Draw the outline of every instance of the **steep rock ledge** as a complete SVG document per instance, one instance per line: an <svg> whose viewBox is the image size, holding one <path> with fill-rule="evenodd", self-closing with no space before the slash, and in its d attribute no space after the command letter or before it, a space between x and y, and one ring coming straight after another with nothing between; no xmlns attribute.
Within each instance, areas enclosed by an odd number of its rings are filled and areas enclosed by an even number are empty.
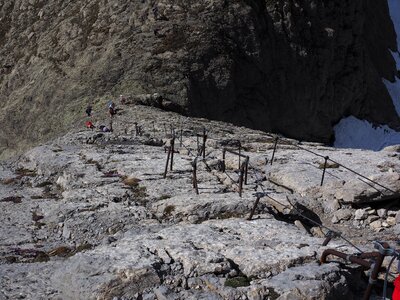
<svg viewBox="0 0 400 300"><path fill-rule="evenodd" d="M191 118L145 106L125 105L114 119L114 132L76 130L48 143L32 149L19 157L0 163L0 269L0 299L242 299L246 300L269 299L361 299L367 280L360 269L338 263L318 264L321 254L327 247L322 246L325 229L315 225L324 224L364 251L371 251L373 240L384 240L394 245L400 229L400 208L397 199L400 192L400 149L396 145L379 152L334 149L314 143L303 143L299 149L297 141L282 138L274 154L274 138L269 134L221 122ZM241 153L250 158L248 181L240 198L238 191L238 157L230 152L225 158L225 172L221 171L222 147L235 149L241 140ZM167 127L178 128L181 123L183 127L182 145L177 138L172 171L163 176L166 157L162 144L169 139ZM197 172L199 195L193 188L191 163L198 149L197 135L205 126L208 130L205 163L199 161ZM335 236L328 247L351 254L355 249L348 243ZM266 191L268 195L260 200L252 220L247 219L256 199L255 191ZM344 165L328 162L324 184L320 186L323 160L326 155ZM134 121L138 121L144 135L137 135ZM343 167L345 166L364 175L363 179ZM265 165L265 159L273 157L273 164ZM384 185L372 184L366 177Z"/></svg>

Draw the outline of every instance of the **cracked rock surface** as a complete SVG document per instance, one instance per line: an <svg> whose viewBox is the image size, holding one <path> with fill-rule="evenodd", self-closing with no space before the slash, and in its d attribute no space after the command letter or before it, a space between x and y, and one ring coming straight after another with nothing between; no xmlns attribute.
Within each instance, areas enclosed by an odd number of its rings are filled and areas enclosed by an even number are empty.
<svg viewBox="0 0 400 300"><path fill-rule="evenodd" d="M76 130L0 164L0 299L296 299L360 299L366 284L365 274L357 266L334 263L319 264L320 254L329 247L352 255L355 249L343 240L335 237L326 247L321 246L328 229L316 225L321 224L340 232L358 247L366 251L373 250L371 241L383 239L393 244L399 229L399 207L395 201L400 190L399 177L400 165L398 147L391 147L378 152L330 148L316 143L303 143L280 137L271 166L275 137L265 133L220 122L191 118L145 106L125 104L113 120L113 132ZM204 126L207 130L205 161L199 157L197 165L198 195L193 187L192 164L198 145L202 144L202 134ZM242 197L239 196L240 174L238 156L233 153L238 151L249 159L247 184L243 185ZM177 135L173 160L173 169L164 174L171 135L170 127L175 128ZM334 161L327 164L324 182L320 186L325 155ZM247 219L258 195L262 195L252 220ZM228 148L225 158L225 173L221 169L223 147ZM134 121L139 123L143 134L137 136ZM107 120L97 119L95 125L104 124ZM386 187L369 182L366 177Z"/></svg>

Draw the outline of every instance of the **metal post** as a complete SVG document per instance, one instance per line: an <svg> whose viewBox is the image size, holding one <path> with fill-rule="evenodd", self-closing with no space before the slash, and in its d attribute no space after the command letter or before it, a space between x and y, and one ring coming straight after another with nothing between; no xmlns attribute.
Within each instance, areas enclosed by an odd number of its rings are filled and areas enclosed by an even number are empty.
<svg viewBox="0 0 400 300"><path fill-rule="evenodd" d="M174 148L175 136L173 136L173 139L172 137L170 144L171 142L171 158L170 169L172 172L173 168L173 164L174 150L175 152Z"/></svg>
<svg viewBox="0 0 400 300"><path fill-rule="evenodd" d="M320 185L321 187L323 184L325 175L327 164L327 162L329 158L330 157L326 156L324 158L325 160L323 170L323 172Z"/></svg>
<svg viewBox="0 0 400 300"><path fill-rule="evenodd" d="M248 220L252 220L252 218L255 212L257 206L259 202L261 197L259 196L257 196L257 197L251 212L248 218L246 219Z"/></svg>
<svg viewBox="0 0 400 300"><path fill-rule="evenodd" d="M184 146L183 145L183 132L182 123L182 119L183 118L179 117L179 121L180 135L180 147Z"/></svg>
<svg viewBox="0 0 400 300"><path fill-rule="evenodd" d="M273 164L275 154L277 147L279 137L276 137L275 139L273 152L270 164L272 165L272 162Z"/></svg>
<svg viewBox="0 0 400 300"><path fill-rule="evenodd" d="M225 158L226 156L226 150L224 147L223 151L222 156L223 161L221 162L223 163L222 168L222 172L225 172L226 170Z"/></svg>
<svg viewBox="0 0 400 300"><path fill-rule="evenodd" d="M248 176L248 172L249 160L249 156L247 156L245 162L245 181L244 179L245 185L249 184L247 182Z"/></svg>
<svg viewBox="0 0 400 300"><path fill-rule="evenodd" d="M205 152L206 146L206 138L207 140L206 130L207 129L203 128L203 142L202 149L203 159L205 159L205 154L206 150Z"/></svg>
<svg viewBox="0 0 400 300"><path fill-rule="evenodd" d="M197 145L197 155L198 157L201 153L200 152L199 141L199 137L196 133Z"/></svg>
<svg viewBox="0 0 400 300"><path fill-rule="evenodd" d="M330 236L326 236L326 237L322 245L323 246L327 246L330 241L331 241L332 237Z"/></svg>
<svg viewBox="0 0 400 300"><path fill-rule="evenodd" d="M369 282L366 290L364 294L363 300L369 300L372 290L373 287L376 283L379 273L380 270L386 254L379 251L379 255L377 257L371 273L369 278ZM388 244L387 243L383 243L382 245L385 249L389 248Z"/></svg>
<svg viewBox="0 0 400 300"><path fill-rule="evenodd" d="M137 122L134 122L135 128L135 133L137 137L139 135L138 130L138 126Z"/></svg>
<svg viewBox="0 0 400 300"><path fill-rule="evenodd" d="M198 189L197 176L197 159L196 157L192 163L193 171L193 176L192 180L194 190L195 189L197 196L199 193Z"/></svg>
<svg viewBox="0 0 400 300"><path fill-rule="evenodd" d="M326 237L322 245L323 246L327 246L328 244L332 239L335 235L332 231L328 231L325 236L326 236Z"/></svg>
<svg viewBox="0 0 400 300"><path fill-rule="evenodd" d="M165 180L168 170L168 166L171 153L171 147L169 147L168 150L167 158L166 163L165 169L163 177Z"/></svg>
<svg viewBox="0 0 400 300"><path fill-rule="evenodd" d="M239 147L238 151L239 155L238 153L239 158L238 169L242 168L241 167L241 144L239 141Z"/></svg>
<svg viewBox="0 0 400 300"><path fill-rule="evenodd" d="M242 197L243 184L244 174L244 164L242 164L241 168L240 166L239 177L239 196Z"/></svg>

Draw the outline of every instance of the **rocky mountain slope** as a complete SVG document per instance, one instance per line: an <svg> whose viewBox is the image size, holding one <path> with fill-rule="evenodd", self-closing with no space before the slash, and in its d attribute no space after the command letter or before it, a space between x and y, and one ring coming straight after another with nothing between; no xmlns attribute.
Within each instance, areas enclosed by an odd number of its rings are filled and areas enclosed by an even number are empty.
<svg viewBox="0 0 400 300"><path fill-rule="evenodd" d="M164 99L163 103L166 108L197 116L228 121L258 129L273 131L301 139L328 142L333 138L332 126L344 116L351 115L377 123L384 123L398 129L399 121L381 77L394 82L396 72L395 63L388 49L396 52L396 35L389 15L386 1L362 0L303 1L275 0L226 1L222 0L193 1L147 0L140 1L100 0L79 1L5 0L0 2L0 108L0 151L5 155L63 132L78 121L86 104L91 101L102 105L108 97L121 94L133 96L157 93Z"/></svg>
<svg viewBox="0 0 400 300"><path fill-rule="evenodd" d="M349 243L337 236L326 246L322 246L327 230L323 225L336 231L362 251L372 251L372 240L385 240L394 246L400 231L400 207L397 202L400 186L399 148L394 146L379 152L343 149L339 150L315 144L280 138L274 154L275 137L265 133L221 122L190 118L144 106L121 105L113 123L114 132L100 132L96 130L74 130L62 137L37 147L14 159L2 162L0 168L0 299L307 299L360 299L368 280L360 268L355 265L333 263L318 264L322 251L331 248L350 254L359 252ZM238 155L226 152L224 172L222 167L223 147L249 157L248 178L240 198L239 193ZM202 140L203 127L207 130L205 161L199 159L197 167L198 195L193 187L192 164ZM164 174L167 155L165 148L171 137L171 128L177 131L172 170ZM251 221L247 219L258 195L263 195ZM327 155L329 159L321 187L324 160ZM109 124L106 118L98 118L94 125ZM374 295L381 293L379 286Z"/></svg>

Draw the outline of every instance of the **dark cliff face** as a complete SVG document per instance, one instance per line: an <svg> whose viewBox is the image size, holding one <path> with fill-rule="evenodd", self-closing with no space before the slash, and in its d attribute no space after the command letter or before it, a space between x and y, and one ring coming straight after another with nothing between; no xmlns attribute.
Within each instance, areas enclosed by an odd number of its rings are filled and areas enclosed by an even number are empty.
<svg viewBox="0 0 400 300"><path fill-rule="evenodd" d="M332 136L332 126L343 117L351 114L378 123L385 123L397 128L399 122L390 98L380 78L394 79L395 65L388 49L396 50L396 36L389 15L386 1L363 0L299 1L289 0L203 1L181 0L133 1L113 0L68 1L6 0L0 3L0 99L1 103L0 120L4 125L0 134L0 152L41 141L81 121L85 105L90 101L105 101L105 97L123 94L131 95L157 92L177 105L187 114L228 121L260 129L279 132L291 137L328 142Z"/></svg>
<svg viewBox="0 0 400 300"><path fill-rule="evenodd" d="M259 3L248 1L252 9L247 15L245 34L237 30L242 24L228 23L229 27L220 27L221 43L226 46L234 38L233 48L223 51L221 57L228 56L231 60L225 60L223 68L217 64L208 65L207 74L217 74L222 69L229 70L229 79L219 85L212 76L204 77L202 71L191 74L190 99L192 111L214 118L221 118L254 127L279 132L291 137L328 142L332 134L332 127L342 116L353 115L378 123L388 123L394 127L398 127L398 119L391 100L382 81L382 77L393 80L396 71L394 61L387 48L396 49L396 36L389 15L386 1L345 1L267 1L272 4L265 8ZM229 38L228 33L236 33ZM210 42L210 50L214 47Z"/></svg>

